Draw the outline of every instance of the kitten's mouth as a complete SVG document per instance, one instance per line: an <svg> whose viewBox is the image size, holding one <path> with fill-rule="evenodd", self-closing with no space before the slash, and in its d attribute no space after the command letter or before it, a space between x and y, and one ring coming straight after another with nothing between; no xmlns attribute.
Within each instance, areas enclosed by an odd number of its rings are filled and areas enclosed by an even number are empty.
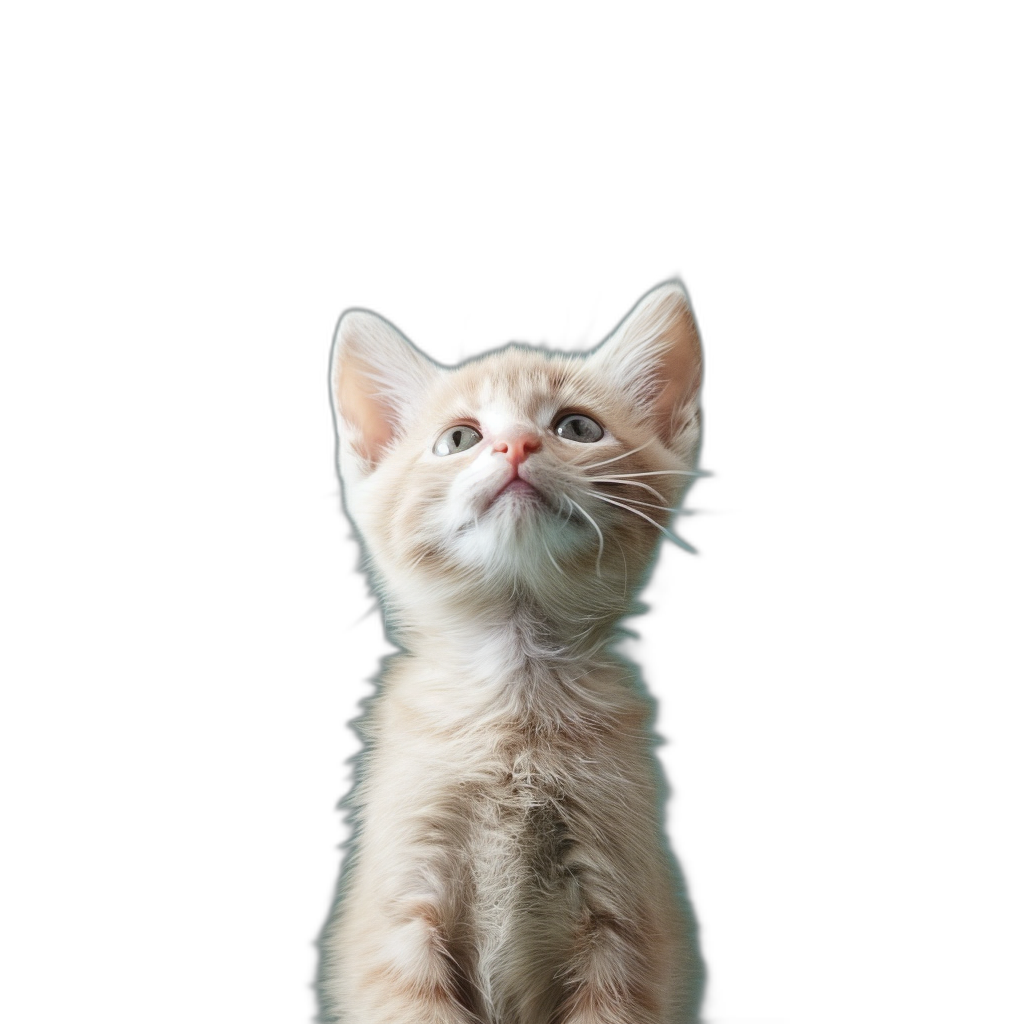
<svg viewBox="0 0 1024 1024"><path fill-rule="evenodd" d="M516 473L509 478L494 494L488 503L488 508L495 504L501 497L507 497L516 501L520 500L535 501L540 503L547 504L547 500L540 490Z"/></svg>
<svg viewBox="0 0 1024 1024"><path fill-rule="evenodd" d="M512 492L513 493L528 493L540 496L540 492L531 484L521 478L518 477L513 479L502 488L499 494Z"/></svg>

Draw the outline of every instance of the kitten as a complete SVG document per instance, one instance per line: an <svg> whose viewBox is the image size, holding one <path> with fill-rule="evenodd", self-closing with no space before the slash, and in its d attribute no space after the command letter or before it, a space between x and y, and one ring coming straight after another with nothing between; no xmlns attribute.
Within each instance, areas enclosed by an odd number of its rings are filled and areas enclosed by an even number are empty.
<svg viewBox="0 0 1024 1024"><path fill-rule="evenodd" d="M359 730L366 743L350 802L355 831L334 909L323 933L320 984L323 1020L360 1024L662 1024L696 1020L703 976L692 916L662 830L660 773L652 753L651 710L634 668L615 652L620 617L630 612L661 536L695 471L700 433L701 348L683 285L670 281L647 294L606 341L584 356L512 345L451 369L430 362L389 323L368 311L348 311L340 320L333 349L331 383L344 497L398 653L389 657Z"/></svg>

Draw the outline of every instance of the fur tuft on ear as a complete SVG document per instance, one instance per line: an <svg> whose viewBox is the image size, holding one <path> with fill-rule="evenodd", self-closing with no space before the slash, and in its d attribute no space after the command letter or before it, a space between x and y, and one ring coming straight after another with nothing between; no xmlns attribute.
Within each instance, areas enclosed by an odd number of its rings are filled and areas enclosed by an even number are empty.
<svg viewBox="0 0 1024 1024"><path fill-rule="evenodd" d="M371 470L394 440L399 436L415 403L442 370L419 352L393 325L370 311L356 309L345 312L338 323L332 350L330 379L332 400L339 443L339 455L353 454L363 473Z"/></svg>
<svg viewBox="0 0 1024 1024"><path fill-rule="evenodd" d="M701 342L685 288L679 280L672 280L657 286L642 298L607 339L596 348L590 358L622 386L634 403L648 409L663 441L670 446L675 444L686 427L697 415L702 374Z"/></svg>

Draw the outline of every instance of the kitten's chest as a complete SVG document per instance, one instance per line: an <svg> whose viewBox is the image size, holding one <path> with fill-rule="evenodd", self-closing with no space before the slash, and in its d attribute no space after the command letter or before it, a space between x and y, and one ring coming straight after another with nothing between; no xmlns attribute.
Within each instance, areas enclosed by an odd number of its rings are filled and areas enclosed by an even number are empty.
<svg viewBox="0 0 1024 1024"><path fill-rule="evenodd" d="M569 755L528 744L511 743L496 755L490 769L471 797L471 816L485 835L514 840L515 849L535 860L556 860L568 841L566 801L570 787L571 768Z"/></svg>
<svg viewBox="0 0 1024 1024"><path fill-rule="evenodd" d="M490 911L495 921L522 913L535 921L556 905L562 908L572 899L573 879L569 867L580 838L580 807L577 753L545 745L511 744L496 757L487 781L475 789L465 805L470 826L467 835L467 862L479 915L486 920Z"/></svg>
<svg viewBox="0 0 1024 1024"><path fill-rule="evenodd" d="M558 997L557 967L563 962L571 937L571 923L576 917L578 894L566 864L572 841L566 803L566 767L548 751L524 746L499 758L488 782L475 791L468 805L472 826L467 835L466 862L471 891L465 905L476 954L474 981L489 1011L484 1019L499 1021L547 1020ZM526 964L530 964L533 983L527 987L517 973Z"/></svg>

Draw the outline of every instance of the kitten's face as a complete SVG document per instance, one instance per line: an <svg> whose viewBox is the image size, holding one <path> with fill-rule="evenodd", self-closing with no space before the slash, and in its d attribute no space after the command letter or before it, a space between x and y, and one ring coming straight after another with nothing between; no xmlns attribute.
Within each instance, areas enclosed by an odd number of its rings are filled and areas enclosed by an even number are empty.
<svg viewBox="0 0 1024 1024"><path fill-rule="evenodd" d="M619 610L644 573L652 551L694 468L698 438L699 343L681 288L666 285L647 298L608 341L589 356L569 356L516 347L506 349L448 371L426 361L385 322L368 314L350 314L340 324L334 376L340 459L348 509L361 532L387 594L404 606L441 592L542 597L541 603L565 601L568 593L586 593L590 607ZM345 334L345 321L353 315L360 320Z"/></svg>
<svg viewBox="0 0 1024 1024"><path fill-rule="evenodd" d="M586 361L522 350L505 350L465 366L439 381L415 410L407 431L383 459L363 492L373 521L362 528L407 564L423 557L430 565L530 578L562 571L596 571L598 552L603 560L622 557L617 545L636 548L635 531L655 532L643 518L610 502L615 501L664 522L681 489L676 460L668 456L652 429ZM655 477L633 478L623 474L666 472Z"/></svg>

